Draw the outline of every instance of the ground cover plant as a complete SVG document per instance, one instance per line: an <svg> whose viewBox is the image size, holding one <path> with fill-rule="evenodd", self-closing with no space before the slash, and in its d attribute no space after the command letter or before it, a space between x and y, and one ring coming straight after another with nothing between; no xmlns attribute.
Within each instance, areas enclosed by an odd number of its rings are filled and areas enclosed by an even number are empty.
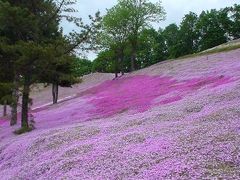
<svg viewBox="0 0 240 180"><path fill-rule="evenodd" d="M85 88L79 90L73 97L54 106L46 106L32 111L34 117L36 129L32 132L17 136L11 132L15 129L8 126L8 121L0 121L0 173L2 179L49 179L152 179L210 179L214 178L235 179L239 178L240 153L239 149L240 141L240 112L239 108L240 86L240 50L233 51L186 59L157 64L125 76L113 81L108 80L95 86L88 81L82 84ZM39 97L35 95L35 101L40 101ZM21 146L21 153L18 152Z"/></svg>

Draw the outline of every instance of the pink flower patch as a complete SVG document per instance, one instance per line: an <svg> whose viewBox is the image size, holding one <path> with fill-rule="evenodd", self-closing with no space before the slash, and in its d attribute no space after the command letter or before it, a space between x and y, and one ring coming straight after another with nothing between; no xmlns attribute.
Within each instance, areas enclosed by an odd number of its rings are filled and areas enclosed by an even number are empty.
<svg viewBox="0 0 240 180"><path fill-rule="evenodd" d="M180 100L190 93L200 89L204 87L212 88L225 84L229 83L233 81L230 77L218 76L214 77L203 77L191 79L183 81L179 81L170 77L152 76L141 75L137 76L129 77L113 81L108 81L100 85L93 88L88 91L88 97L95 97L88 102L95 106L95 109L90 111L91 114L96 115L101 115L102 117L106 117L129 110L136 112L144 112L154 106L159 105L163 105L175 102ZM162 96L166 98L157 103L152 103L156 99ZM180 94L176 96L172 96L171 93L175 93ZM210 87L207 85L211 85Z"/></svg>
<svg viewBox="0 0 240 180"><path fill-rule="evenodd" d="M230 77L221 76L211 77L203 77L184 80L178 80L171 77L140 75L136 76L132 76L115 80L110 80L103 83L86 91L72 99L62 102L56 106L48 106L37 109L32 112L34 115L36 121L42 121L36 125L39 127L52 127L63 124L71 124L75 122L83 122L97 118L108 117L128 111L134 114L144 112L156 106L166 105L172 103L178 102L191 93L201 89L202 88L214 88L223 84L229 83L233 81Z"/></svg>
<svg viewBox="0 0 240 180"><path fill-rule="evenodd" d="M0 119L0 126L5 123L8 122L4 119Z"/></svg>

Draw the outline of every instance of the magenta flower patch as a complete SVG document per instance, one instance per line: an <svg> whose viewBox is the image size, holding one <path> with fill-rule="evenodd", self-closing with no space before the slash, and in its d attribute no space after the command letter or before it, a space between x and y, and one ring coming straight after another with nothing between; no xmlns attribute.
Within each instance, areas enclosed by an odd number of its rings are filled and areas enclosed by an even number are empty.
<svg viewBox="0 0 240 180"><path fill-rule="evenodd" d="M0 119L0 125L6 122L6 120L2 119Z"/></svg>
<svg viewBox="0 0 240 180"><path fill-rule="evenodd" d="M106 117L129 110L136 112L142 112L146 111L150 108L157 105L163 105L171 103L178 101L182 99L187 95L203 87L212 88L225 84L229 83L233 81L230 77L218 76L214 77L203 77L191 79L183 81L179 81L171 77L151 76L143 75L135 76L124 78L118 80L112 81L108 81L100 85L89 90L87 96L94 98L88 102L95 106L95 108L89 112L94 115L100 115ZM164 96L164 99L157 103L152 102L156 99L162 96ZM178 95L171 95L176 94Z"/></svg>
<svg viewBox="0 0 240 180"><path fill-rule="evenodd" d="M107 81L82 93L76 97L59 104L57 107L53 106L48 106L37 109L32 112L35 116L35 120L40 123L36 126L45 127L53 127L57 125L90 120L95 118L108 117L125 112L137 113L144 112L155 106L165 105L182 100L185 96L205 87L208 88L214 88L221 85L229 83L233 81L230 77L220 76L203 77L184 80L178 80L170 77L139 75L137 76L132 76L115 80Z"/></svg>

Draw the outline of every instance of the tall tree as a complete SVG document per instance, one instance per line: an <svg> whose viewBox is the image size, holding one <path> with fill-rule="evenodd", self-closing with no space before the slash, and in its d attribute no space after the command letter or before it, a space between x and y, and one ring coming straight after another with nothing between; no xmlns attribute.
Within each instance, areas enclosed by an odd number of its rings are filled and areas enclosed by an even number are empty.
<svg viewBox="0 0 240 180"><path fill-rule="evenodd" d="M8 44L12 41L11 40L5 37L3 39L3 32L0 27L0 82L6 84L0 87L3 87L1 88L7 87L11 87L12 89L13 90L9 90L3 89L2 92L11 92L12 94L11 101L9 101L9 93L8 95L7 93L8 100L6 101L1 101L5 103L4 108L6 109L6 102L11 106L11 117L10 124L11 126L16 124L17 120L17 105L19 94L18 87L18 83L20 80L18 74L14 73L14 63L19 56L15 49L11 46Z"/></svg>
<svg viewBox="0 0 240 180"><path fill-rule="evenodd" d="M14 72L20 75L22 83L22 107L21 126L24 130L29 128L28 119L28 105L30 100L29 96L30 92L30 86L41 79L41 75L54 68L49 68L54 64L58 65L58 59L65 57L71 56L76 48L84 49L91 47L90 39L89 37L98 25L99 17L97 13L96 18L90 17L92 23L88 25L83 24L81 18L77 18L63 14L74 11L66 7L73 4L75 2L70 0L53 1L37 0L29 2L30 1L0 1L0 27L1 37L8 39L8 45L16 51L19 57L13 62L14 66ZM73 31L67 38L62 38L61 32L58 25L61 18L65 18L69 21L74 23L79 28L79 32ZM84 46L84 43L88 43L90 46ZM64 49L60 53L58 49Z"/></svg>
<svg viewBox="0 0 240 180"><path fill-rule="evenodd" d="M115 63L114 61L115 67L115 77L118 77L118 73L120 70L123 75L124 73L123 66L124 54L124 50L126 47L127 42L129 35L129 27L128 18L130 13L127 9L121 8L118 4L110 9L107 10L107 14L103 17L102 24L102 31L100 37L100 41L102 46L106 51L106 49L111 50L115 53Z"/></svg>
<svg viewBox="0 0 240 180"><path fill-rule="evenodd" d="M230 22L230 35L234 38L232 39L236 39L240 38L240 5L238 4L236 4L232 7L227 8L228 12L228 14Z"/></svg>
<svg viewBox="0 0 240 180"><path fill-rule="evenodd" d="M178 52L180 52L179 47L179 27L175 24L171 24L169 25L164 29L163 34L164 37L166 42L168 55L168 58L174 58L178 57L180 53Z"/></svg>
<svg viewBox="0 0 240 180"><path fill-rule="evenodd" d="M181 45L181 52L183 52L179 55L181 55L191 54L197 51L197 47L198 35L196 28L197 23L198 21L198 17L196 13L190 12L190 13L185 15L180 25L178 41L180 41Z"/></svg>
<svg viewBox="0 0 240 180"><path fill-rule="evenodd" d="M40 67L40 59L43 60L43 56L47 54L47 48L48 40L49 36L54 36L55 30L52 30L52 24L44 24L50 17L49 12L55 11L54 5L49 6L49 2L41 1L35 1L30 3L25 1L0 1L0 15L1 37L5 38L7 43L4 45L11 47L13 51L17 52L18 56L14 61L11 58L14 69L13 71L13 78L17 73L21 76L23 81L22 112L22 128L28 128L28 112L29 94L31 82L35 74L39 70L36 68ZM15 99L15 104L17 103Z"/></svg>
<svg viewBox="0 0 240 180"><path fill-rule="evenodd" d="M156 30L152 28L150 29L146 29L142 31L139 37L139 48L137 56L137 67L140 68L144 68L151 65L161 61L166 60L167 56L166 52L167 48L166 50L165 38L164 40L162 33L162 30L156 31Z"/></svg>
<svg viewBox="0 0 240 180"><path fill-rule="evenodd" d="M223 24L222 17L221 15L220 17L220 11L218 11L214 9L210 10L212 11L204 11L200 14L199 19L197 25L197 30L199 34L199 45L198 43L199 49L200 51L208 49L224 43L227 42L228 38Z"/></svg>
<svg viewBox="0 0 240 180"><path fill-rule="evenodd" d="M138 45L140 32L145 28L150 26L152 22L157 23L155 22L159 22L164 19L165 15L165 13L160 1L156 2L158 3L153 3L148 0L119 0L118 3L119 9L126 9L127 13L129 11L127 21L129 24L130 29L129 33L130 33L129 39L131 44L131 69L133 72L136 68L135 66L137 54Z"/></svg>
<svg viewBox="0 0 240 180"><path fill-rule="evenodd" d="M5 83L1 82L0 85L0 104L4 105L3 106L3 116L7 116L7 105L10 105L12 101L11 90L12 86L11 88L11 83Z"/></svg>

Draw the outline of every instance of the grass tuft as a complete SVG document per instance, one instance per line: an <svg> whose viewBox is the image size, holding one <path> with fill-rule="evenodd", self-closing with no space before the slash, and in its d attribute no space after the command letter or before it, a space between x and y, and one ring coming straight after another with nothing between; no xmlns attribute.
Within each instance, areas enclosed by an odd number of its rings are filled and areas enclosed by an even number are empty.
<svg viewBox="0 0 240 180"><path fill-rule="evenodd" d="M28 126L30 127L23 127L14 131L14 134L19 135L30 132L36 128L32 125Z"/></svg>

